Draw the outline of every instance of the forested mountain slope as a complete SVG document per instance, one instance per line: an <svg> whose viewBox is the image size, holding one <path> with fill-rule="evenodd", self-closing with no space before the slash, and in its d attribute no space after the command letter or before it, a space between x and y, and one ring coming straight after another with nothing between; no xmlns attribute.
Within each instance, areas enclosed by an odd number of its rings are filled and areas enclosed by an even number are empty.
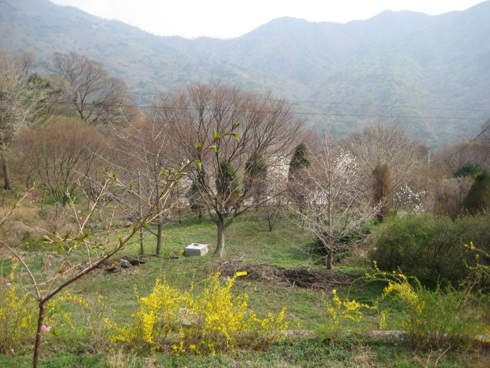
<svg viewBox="0 0 490 368"><path fill-rule="evenodd" d="M292 18L276 19L238 38L226 40L203 38L191 40L178 37L158 37L117 21L108 21L85 13L75 8L58 6L46 0L3 0L0 4L0 47L17 52L28 49L45 61L53 51L67 52L73 50L103 63L113 75L126 81L138 102L143 103L156 91L178 88L189 82L216 80L240 85L256 91L270 88L276 94L294 101L296 110L311 128L322 129L330 120L334 125L336 133L340 135L358 126L359 121L372 119L378 114L396 117L402 124L406 124L427 144L435 146L454 140L462 129L477 131L490 114L490 2L486 1L466 11L433 16L410 12L384 12L368 20L340 24L323 22L314 23Z"/></svg>

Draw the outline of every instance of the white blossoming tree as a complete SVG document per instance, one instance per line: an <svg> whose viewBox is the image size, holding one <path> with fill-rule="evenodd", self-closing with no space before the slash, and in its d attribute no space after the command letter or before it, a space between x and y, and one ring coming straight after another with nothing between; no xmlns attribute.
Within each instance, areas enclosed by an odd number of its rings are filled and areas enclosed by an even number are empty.
<svg viewBox="0 0 490 368"><path fill-rule="evenodd" d="M346 238L365 223L375 217L380 209L380 203L372 203L370 192L370 183L363 181L359 171L359 164L353 155L337 147L331 137L326 135L320 148L312 156L312 166L301 173L302 179L298 188L305 199L304 208L299 209L291 205L292 211L297 215L292 217L302 223L305 229L317 237L326 254L325 262L328 269L333 269L333 255L341 246L340 241Z"/></svg>

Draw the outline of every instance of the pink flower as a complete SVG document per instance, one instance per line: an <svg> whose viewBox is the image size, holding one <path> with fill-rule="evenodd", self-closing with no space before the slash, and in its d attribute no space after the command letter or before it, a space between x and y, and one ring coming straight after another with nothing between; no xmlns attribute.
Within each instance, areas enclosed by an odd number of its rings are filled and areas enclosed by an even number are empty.
<svg viewBox="0 0 490 368"><path fill-rule="evenodd" d="M43 331L47 332L51 330L51 327L49 326L42 325L41 327L41 331Z"/></svg>

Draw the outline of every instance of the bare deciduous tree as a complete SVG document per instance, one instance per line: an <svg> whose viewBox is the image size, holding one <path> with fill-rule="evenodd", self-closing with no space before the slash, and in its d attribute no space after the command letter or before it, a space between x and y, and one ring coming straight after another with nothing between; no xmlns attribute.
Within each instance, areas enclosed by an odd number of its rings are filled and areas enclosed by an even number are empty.
<svg viewBox="0 0 490 368"><path fill-rule="evenodd" d="M170 219L170 213L168 209L176 206L181 199L178 194L185 192L186 186L171 191L171 194L165 197L164 201L158 201L159 194L164 185L162 178L165 168L173 166L173 153L176 149L168 134L165 126L160 122L149 118L136 121L124 127L114 127L113 133L114 137L113 144L113 149L119 153L118 165L123 167L127 177L137 185L139 201L143 212L151 204L155 204L156 213L151 224L157 224L155 233L149 226L145 229L156 237L156 255L162 255L163 227Z"/></svg>
<svg viewBox="0 0 490 368"><path fill-rule="evenodd" d="M0 48L0 152L4 176L4 189L11 190L8 166L8 160L6 154L15 135L20 129L30 124L40 115L44 112L45 106L46 91L44 81L37 76L31 75L32 66L34 62L34 58L32 54L26 53L19 55L12 55Z"/></svg>
<svg viewBox="0 0 490 368"><path fill-rule="evenodd" d="M30 167L32 171L40 181L46 192L54 202L62 203L63 207L67 205L70 196L79 185L81 179L90 177L93 172L101 171L98 161L99 157L105 148L102 137L94 127L89 126L84 122L66 118L57 118L45 126L32 128L19 134L16 143L16 148L25 165Z"/></svg>
<svg viewBox="0 0 490 368"><path fill-rule="evenodd" d="M199 162L189 174L191 180L197 176L202 167L210 177L210 184L201 186L201 195L207 206L210 217L217 224L218 234L215 255L222 256L225 248L225 230L234 222L235 218L250 208L252 192L241 185L245 164L252 152L262 155L267 163L268 158L288 150L300 127L300 123L294 120L291 108L284 100L276 99L269 93L259 95L245 92L236 87L215 84L197 84L189 86L185 90L160 97L155 103L152 110L153 118L161 120L173 138L184 149L179 152L180 157L188 157L198 150ZM205 145L217 138L215 150L204 154L199 153L201 143ZM218 139L233 129L239 134L239 139L233 140ZM237 179L223 181L216 180L227 170L227 178L233 177ZM223 188L222 183L227 183L228 188Z"/></svg>
<svg viewBox="0 0 490 368"><path fill-rule="evenodd" d="M366 126L360 131L351 135L346 144L346 149L353 154L360 165L361 173L367 181L373 181L373 172L378 165L386 164L392 170L393 190L395 191L399 188L409 183L411 187L417 188L420 184L416 182L426 177L427 162L429 152L428 148L410 138L408 134L402 130L392 121L388 121L383 117L379 117L374 124Z"/></svg>
<svg viewBox="0 0 490 368"><path fill-rule="evenodd" d="M56 52L52 55L52 63L51 67L54 75L52 81L53 86L59 93L59 103L72 107L80 118L93 125L98 125L108 123L124 123L138 112L129 102L129 96L125 82L117 78L110 77L103 64L72 51L67 54Z"/></svg>
<svg viewBox="0 0 490 368"><path fill-rule="evenodd" d="M429 204L431 205L431 211L436 214L449 216L454 220L461 212L461 207L464 198L470 189L472 182L471 178L464 177L460 178L445 178L432 182L430 188Z"/></svg>

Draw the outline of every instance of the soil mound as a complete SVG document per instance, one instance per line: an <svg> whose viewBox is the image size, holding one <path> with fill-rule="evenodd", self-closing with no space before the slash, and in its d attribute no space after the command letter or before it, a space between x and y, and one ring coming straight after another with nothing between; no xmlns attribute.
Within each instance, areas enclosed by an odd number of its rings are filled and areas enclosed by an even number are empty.
<svg viewBox="0 0 490 368"><path fill-rule="evenodd" d="M339 274L331 270L322 269L296 268L288 268L265 264L260 264L248 263L241 261L226 261L218 263L216 268L209 270L209 274L217 270L221 273L221 277L231 278L237 272L247 271L247 276L236 279L268 283L283 286L294 286L303 288L323 290L330 290L342 286L346 286L350 285L350 280L347 276Z"/></svg>

